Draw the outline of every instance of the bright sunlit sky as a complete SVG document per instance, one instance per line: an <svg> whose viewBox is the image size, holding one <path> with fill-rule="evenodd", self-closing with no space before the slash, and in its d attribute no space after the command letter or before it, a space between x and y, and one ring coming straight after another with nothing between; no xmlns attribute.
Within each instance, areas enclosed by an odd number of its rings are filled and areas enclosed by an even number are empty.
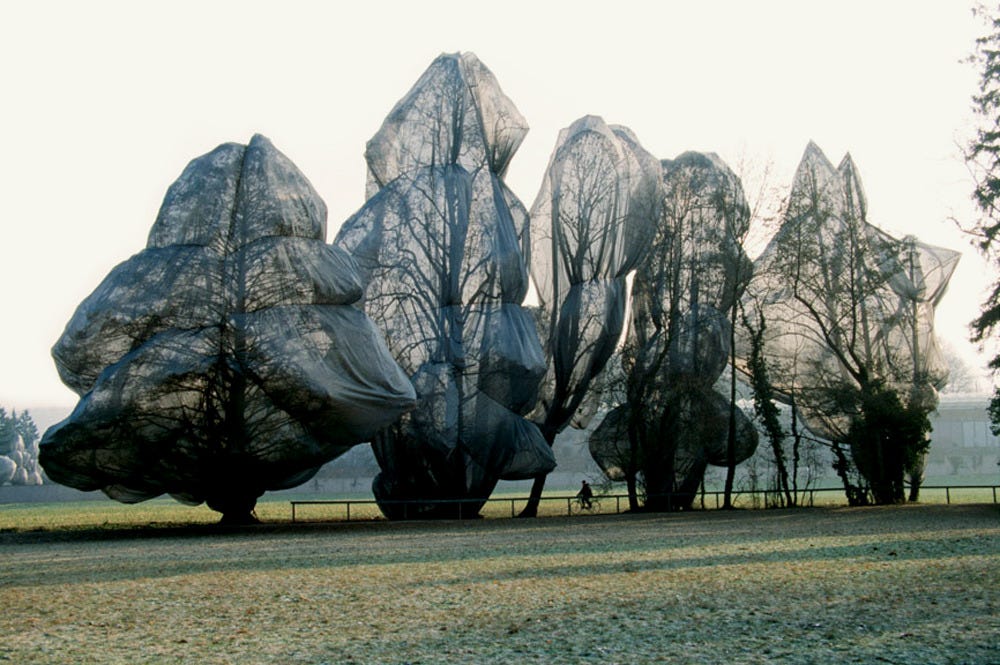
<svg viewBox="0 0 1000 665"><path fill-rule="evenodd" d="M968 350L966 325L975 315L990 273L947 218L971 218L971 184L957 145L969 135L977 71L964 62L982 28L963 0L808 2L575 1L269 2L240 1L72 2L13 0L0 4L0 121L7 135L0 153L0 284L3 290L0 336L0 407L73 406L77 397L60 383L49 352L75 308L115 265L142 249L166 190L190 160L229 140L246 143L255 131L264 134L305 173L329 206L328 238L364 201L364 144L432 60L442 52L473 51L490 69L532 127L508 171L507 183L528 207L533 201L559 130L586 113L630 127L649 151L663 159L689 150L714 151L735 168L744 160L757 170L771 162L771 184L786 189L807 142L814 139L835 165L848 150L859 167L869 199L869 220L894 235L915 234L923 240L967 253L937 314L939 335Z"/></svg>

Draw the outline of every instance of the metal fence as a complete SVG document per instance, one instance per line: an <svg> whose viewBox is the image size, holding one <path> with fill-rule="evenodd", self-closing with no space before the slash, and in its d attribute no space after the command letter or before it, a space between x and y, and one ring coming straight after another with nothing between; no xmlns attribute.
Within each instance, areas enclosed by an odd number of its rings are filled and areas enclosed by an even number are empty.
<svg viewBox="0 0 1000 665"><path fill-rule="evenodd" d="M508 517L516 517L520 509L528 503L528 497L498 497L476 500L419 500L383 502L399 508L405 520L409 508L434 504L454 504L459 519L487 513L489 517ZM574 515L619 514L629 509L628 494L601 494L595 496L591 507L584 506L575 495L543 496L540 501L539 514L559 515ZM357 521L383 518L375 499L310 499L291 501L291 521L295 522L300 515L302 506L323 506L334 508L339 515L324 521ZM953 500L965 497L972 491L976 492L974 502L984 502L984 496L992 495L992 502L997 505L999 485L969 485L955 486L934 485L921 487L921 495L926 497L928 492L944 492L945 503L951 504ZM783 493L775 491L734 491L732 495L733 504L746 503L748 498L752 507L767 507L783 505ZM796 492L796 504L802 506L814 506L817 494L844 494L844 487L803 489ZM721 491L702 491L695 496L694 508L700 510L722 507L725 493ZM691 499L691 494L679 495L675 496L687 506ZM672 498L667 495L657 498Z"/></svg>

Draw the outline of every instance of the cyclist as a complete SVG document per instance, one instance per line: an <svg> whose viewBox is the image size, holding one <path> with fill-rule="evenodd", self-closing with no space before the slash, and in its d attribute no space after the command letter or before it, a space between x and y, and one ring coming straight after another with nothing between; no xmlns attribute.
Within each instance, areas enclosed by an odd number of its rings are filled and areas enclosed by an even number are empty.
<svg viewBox="0 0 1000 665"><path fill-rule="evenodd" d="M579 500L583 508L587 509L591 509L592 503L593 492L591 487L587 481L583 480L581 484L581 488L576 496Z"/></svg>

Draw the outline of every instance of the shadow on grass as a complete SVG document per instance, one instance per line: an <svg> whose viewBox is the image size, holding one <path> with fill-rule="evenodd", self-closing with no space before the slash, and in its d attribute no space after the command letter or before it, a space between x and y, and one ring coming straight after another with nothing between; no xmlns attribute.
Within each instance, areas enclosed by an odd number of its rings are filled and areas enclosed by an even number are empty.
<svg viewBox="0 0 1000 665"><path fill-rule="evenodd" d="M0 572L0 586L44 586L87 581L100 582L232 571L260 571L347 567L361 565L444 564L504 558L506 563L490 573L490 580L537 578L754 564L773 565L822 560L857 559L882 562L992 554L1000 550L1000 511L993 505L915 506L855 509L814 509L669 514L449 522L284 523L234 527L215 525L153 525L129 528L0 533L0 544L22 563ZM517 566L517 560L531 557L582 556L586 563ZM862 543L812 546L809 540L863 537ZM686 557L684 548L714 549L720 553ZM791 547L773 544L803 540Z"/></svg>

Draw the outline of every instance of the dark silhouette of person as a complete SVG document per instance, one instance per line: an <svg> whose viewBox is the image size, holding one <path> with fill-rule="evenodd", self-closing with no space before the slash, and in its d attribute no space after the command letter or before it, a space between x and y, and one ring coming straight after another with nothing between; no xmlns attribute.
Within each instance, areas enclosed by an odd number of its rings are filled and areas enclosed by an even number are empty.
<svg viewBox="0 0 1000 665"><path fill-rule="evenodd" d="M589 510L592 506L591 500L593 496L593 492L591 487L587 481L583 480L579 491L577 497L580 501L583 507Z"/></svg>

